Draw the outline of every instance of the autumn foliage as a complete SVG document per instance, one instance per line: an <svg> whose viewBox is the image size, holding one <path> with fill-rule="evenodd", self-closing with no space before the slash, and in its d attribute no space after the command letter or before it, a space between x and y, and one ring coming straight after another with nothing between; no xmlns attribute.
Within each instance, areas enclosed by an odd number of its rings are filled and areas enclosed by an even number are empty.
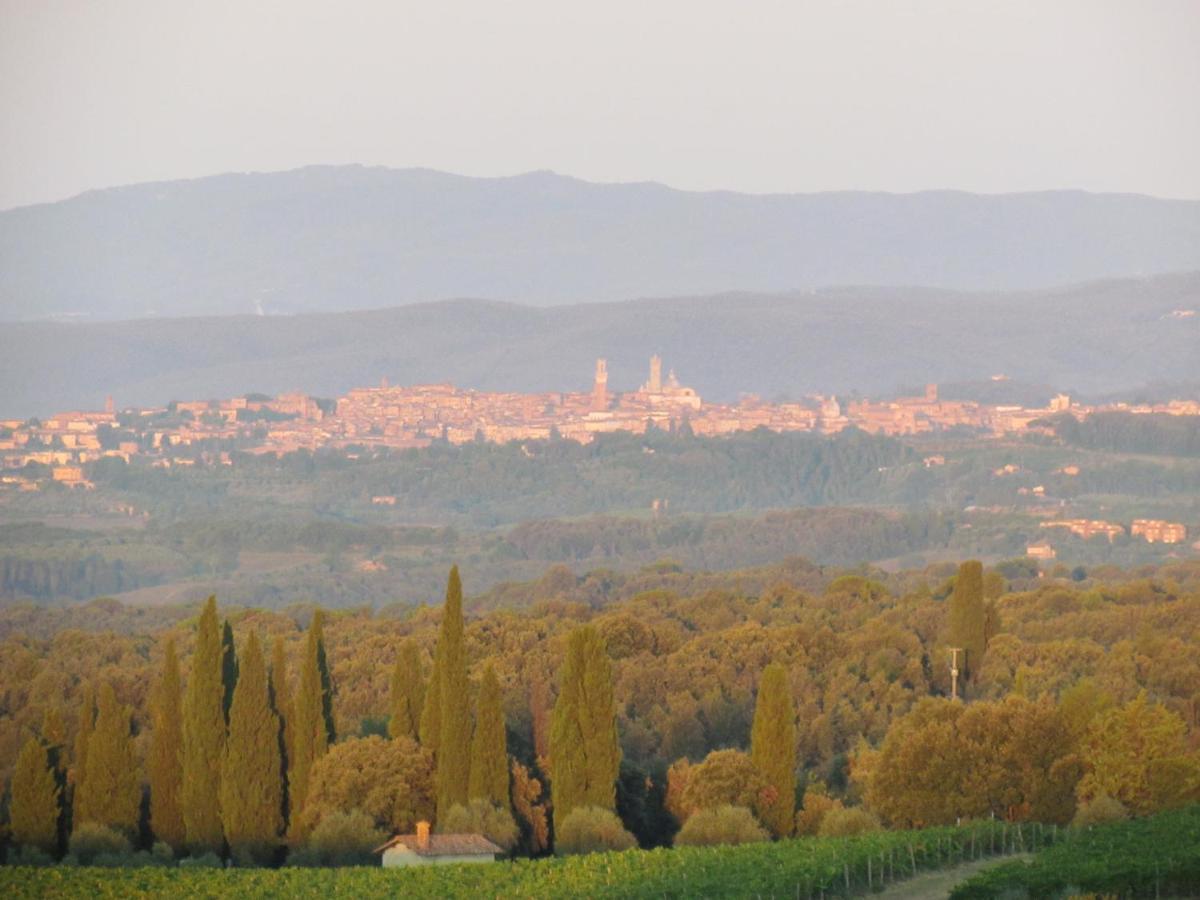
<svg viewBox="0 0 1200 900"><path fill-rule="evenodd" d="M571 834L580 847L621 846L631 832L647 843L665 844L697 814L732 807L747 811L772 835L805 835L983 819L1064 824L1125 812L1133 817L1200 800L1200 573L1182 565L1154 580L1123 575L1080 585L1052 578L1030 590L1006 591L998 572L969 566L833 579L799 560L761 572L695 574L664 566L625 581L559 572L537 587L539 603L489 611L466 604L452 575L444 609L342 612L230 610L238 666L226 729L224 650L215 600L150 630L106 606L103 634L80 628L0 640L5 707L0 724L13 837L63 852L63 810L77 827L118 829L141 850L149 838L266 862L283 833L298 855L323 824L331 846L349 832L404 832L417 820L487 822L485 810L510 808L518 827L517 852L538 854ZM947 697L947 644L977 642L965 703ZM688 833L719 834L738 812L702 818ZM438 812L439 787L467 795ZM434 664L421 697L423 665ZM262 652L271 641L269 673Z"/></svg>

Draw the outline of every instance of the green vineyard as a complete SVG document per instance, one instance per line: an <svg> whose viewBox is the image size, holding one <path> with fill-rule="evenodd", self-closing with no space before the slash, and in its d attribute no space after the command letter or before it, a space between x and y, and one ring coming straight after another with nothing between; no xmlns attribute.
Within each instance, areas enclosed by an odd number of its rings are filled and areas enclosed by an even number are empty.
<svg viewBox="0 0 1200 900"><path fill-rule="evenodd" d="M1041 849L1062 834L1058 829L982 823L971 826L873 834L847 838L810 838L729 847L640 850L575 857L408 869L359 868L339 869L247 869L14 867L0 868L0 891L6 897L292 897L341 898L400 895L409 898L440 898L457 896L526 898L752 896L806 898L865 894L895 881L989 855Z"/></svg>
<svg viewBox="0 0 1200 900"><path fill-rule="evenodd" d="M988 900L1007 896L1054 897L1066 893L1088 892L1123 897L1200 897L1200 805L1186 809L1131 821L1097 827L1073 835L1038 854L1031 863L1013 862L1002 863L964 882L952 894L953 900Z"/></svg>

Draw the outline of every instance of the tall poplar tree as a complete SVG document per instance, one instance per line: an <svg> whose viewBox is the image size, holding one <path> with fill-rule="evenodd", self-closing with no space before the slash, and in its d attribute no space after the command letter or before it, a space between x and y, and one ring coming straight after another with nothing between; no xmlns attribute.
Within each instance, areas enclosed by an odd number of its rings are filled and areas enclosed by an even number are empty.
<svg viewBox="0 0 1200 900"><path fill-rule="evenodd" d="M228 619L224 619L222 630L221 676L223 689L223 712L226 723L228 725L233 696L238 677L238 663L232 627Z"/></svg>
<svg viewBox="0 0 1200 900"><path fill-rule="evenodd" d="M279 719L271 707L265 664L257 635L252 630L243 649L240 671L231 706L229 732L223 758L220 788L220 808L225 837L231 852L239 862L269 863L279 845L283 826L282 813L283 789L280 772Z"/></svg>
<svg viewBox="0 0 1200 900"><path fill-rule="evenodd" d="M86 792L80 791L86 776L86 768L88 748L95 721L95 691L92 683L86 683L83 690L74 749L74 758L71 776L71 807L73 820L79 820L83 811L80 804L81 797L86 798Z"/></svg>
<svg viewBox="0 0 1200 900"><path fill-rule="evenodd" d="M474 734L471 749L468 800L481 798L504 808L509 808L509 772L505 725L500 686L493 666L489 663L485 668L477 701Z"/></svg>
<svg viewBox="0 0 1200 900"><path fill-rule="evenodd" d="M181 803L182 779L183 729L181 703L181 679L174 639L168 639L165 650L162 677L152 697L151 718L152 722L151 743L148 765L148 778L150 789L150 825L156 839L178 850L184 846L186 834Z"/></svg>
<svg viewBox="0 0 1200 900"><path fill-rule="evenodd" d="M987 642L989 622L988 610L984 600L983 567L979 561L970 560L961 564L955 579L953 591L949 599L948 622L946 637L949 646L963 648L966 652L965 664L961 666L964 679L971 679L982 665Z"/></svg>
<svg viewBox="0 0 1200 900"><path fill-rule="evenodd" d="M300 676L299 691L295 699L294 758L289 761L289 815L294 839L299 840L303 835L297 830L307 794L312 767L327 752L330 740L326 717L328 705L327 677L323 670L325 655L323 641L323 613L318 609L314 615L307 634Z"/></svg>
<svg viewBox="0 0 1200 900"><path fill-rule="evenodd" d="M423 710L425 687L422 675L419 649L414 639L408 638L401 646L390 683L390 715L388 729L390 738L405 737L417 740Z"/></svg>
<svg viewBox="0 0 1200 900"><path fill-rule="evenodd" d="M437 650L441 663L439 675L440 710L440 732L436 754L437 814L440 821L452 806L466 804L469 785L471 728L462 603L462 586L457 566L453 566L449 575Z"/></svg>
<svg viewBox="0 0 1200 900"><path fill-rule="evenodd" d="M23 746L12 774L10 811L10 824L12 839L21 846L35 848L51 854L56 850L59 842L60 790L54 768L42 743L31 736Z"/></svg>
<svg viewBox="0 0 1200 900"><path fill-rule="evenodd" d="M181 800L186 846L194 852L222 852L223 838L219 802L220 770L226 732L223 704L224 691L221 672L222 650L215 597L210 596L200 617L197 638L183 704L183 775Z"/></svg>
<svg viewBox="0 0 1200 900"><path fill-rule="evenodd" d="M285 791L285 811L289 766L294 750L294 707L288 670L285 643L282 636L276 636L272 648L272 658L270 672L270 688L272 705L280 721L280 732L279 739L281 754L281 776Z"/></svg>
<svg viewBox="0 0 1200 900"><path fill-rule="evenodd" d="M616 725L616 708L613 694L612 669L603 637L592 625L584 625L571 632L569 639L567 657L563 667L561 688L552 716L550 743L551 790L556 827L575 807L592 806L615 810L616 781L619 773L621 754Z"/></svg>
<svg viewBox="0 0 1200 900"><path fill-rule="evenodd" d="M751 734L751 760L766 780L770 791L755 804L758 817L777 838L791 834L795 818L796 714L785 667L775 662L764 670L760 681Z"/></svg>
<svg viewBox="0 0 1200 900"><path fill-rule="evenodd" d="M136 833L139 820L141 797L140 778L135 759L130 728L132 710L118 702L111 684L104 683L99 692L95 727L89 739L85 774L81 797L77 796L84 816L75 818L74 827L91 822L122 831L131 836Z"/></svg>

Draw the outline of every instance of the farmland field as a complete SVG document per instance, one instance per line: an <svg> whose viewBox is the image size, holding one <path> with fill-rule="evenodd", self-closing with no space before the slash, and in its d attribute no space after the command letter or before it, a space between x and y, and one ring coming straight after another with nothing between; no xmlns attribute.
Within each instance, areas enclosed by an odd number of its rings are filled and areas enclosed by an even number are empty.
<svg viewBox="0 0 1200 900"><path fill-rule="evenodd" d="M330 898L396 895L418 898L457 896L516 897L562 897L815 896L824 893L862 893L921 872L992 854L1041 847L1058 833L1037 827L981 824L969 827L883 833L850 838L810 838L732 847L641 850L576 857L401 870L376 868L314 869L260 869L9 867L0 868L0 892L6 897L259 897L276 896Z"/></svg>

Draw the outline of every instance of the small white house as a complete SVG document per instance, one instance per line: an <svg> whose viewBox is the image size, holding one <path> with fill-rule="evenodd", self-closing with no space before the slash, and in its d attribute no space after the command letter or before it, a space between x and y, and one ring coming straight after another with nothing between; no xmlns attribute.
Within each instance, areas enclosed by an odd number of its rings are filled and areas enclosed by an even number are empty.
<svg viewBox="0 0 1200 900"><path fill-rule="evenodd" d="M376 849L374 853L382 853L382 866L387 867L491 862L504 850L479 834L430 834L430 823L423 821L416 824L416 834L398 835Z"/></svg>

